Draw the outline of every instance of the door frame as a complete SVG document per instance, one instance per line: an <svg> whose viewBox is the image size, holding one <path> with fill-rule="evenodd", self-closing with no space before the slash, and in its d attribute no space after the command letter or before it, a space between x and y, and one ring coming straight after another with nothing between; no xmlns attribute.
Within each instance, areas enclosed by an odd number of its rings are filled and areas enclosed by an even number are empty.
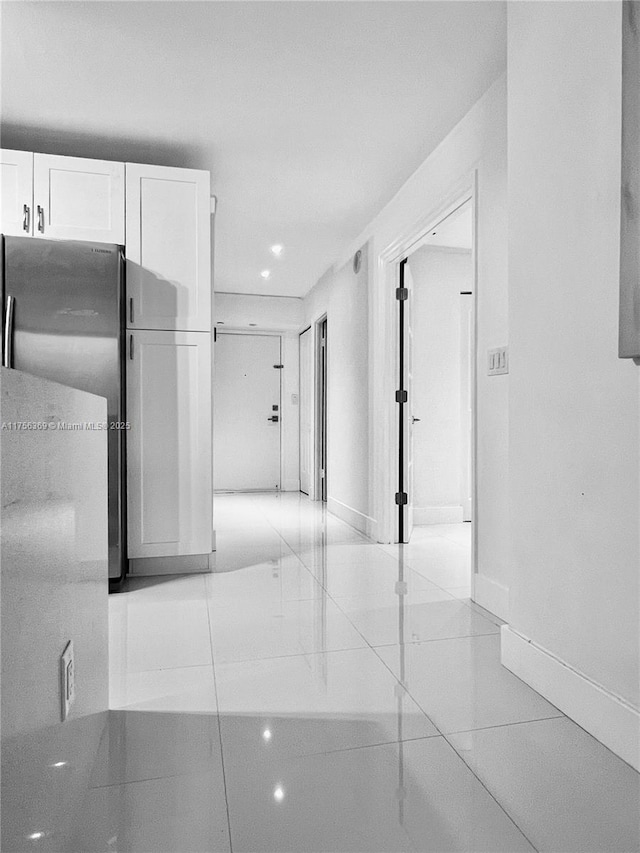
<svg viewBox="0 0 640 853"><path fill-rule="evenodd" d="M298 389L299 409L298 413L299 457L298 467L301 494L305 494L301 488L302 483L301 479L302 423L301 419L303 374L302 369L302 360L300 356L300 343L303 334L310 333L311 360L311 370L305 379L310 385L309 389L311 429L311 472L309 484L309 492L307 496L310 500L315 500L316 488L316 454L315 441L316 429L315 422L316 402L315 398L316 380L316 361L314 345L314 338L315 330L313 324L308 324L297 333L298 347L299 379Z"/></svg>
<svg viewBox="0 0 640 853"><path fill-rule="evenodd" d="M328 409L328 371L329 357L327 312L314 321L315 340L314 377L315 392L314 443L314 500L322 501L326 503L328 499L328 467L327 463L329 442L327 425L328 421L327 413ZM322 328L326 323L327 333L324 342L324 354L322 342ZM324 476L321 474L324 460ZM324 367L324 383L323 380L323 365Z"/></svg>
<svg viewBox="0 0 640 853"><path fill-rule="evenodd" d="M277 337L280 339L280 359L281 363L283 359L283 341L284 333L280 331L267 330L263 330L259 328L252 329L228 327L222 329L215 325L215 342L212 344L214 347L220 335L260 336ZM276 491L281 492L285 491L284 486L285 478L284 461L284 457L282 445L283 421L283 369L279 370L279 393L280 397L279 408L279 457L280 487ZM212 387L215 380L215 367L212 376ZM215 433L213 439L214 443L213 447L215 453ZM214 496L215 494L215 470L214 472ZM214 423L212 419L212 431Z"/></svg>
<svg viewBox="0 0 640 853"><path fill-rule="evenodd" d="M473 507L471 568L472 588L477 568L478 525L481 521L477 491L477 378L478 356L478 272L477 258L478 176L475 168L437 201L424 216L402 231L377 255L380 309L375 329L381 348L379 392L381 396L379 435L377 446L383 448L379 461L381 465L377 480L378 540L382 542L399 542L399 514L395 499L397 489L400 440L398 406L395 396L399 373L399 337L398 304L395 291L399 284L399 267L401 262L417 248L428 233L465 202L470 201L472 213L472 287L474 295L473 329L474 341L471 372L472 414L472 427L471 468Z"/></svg>

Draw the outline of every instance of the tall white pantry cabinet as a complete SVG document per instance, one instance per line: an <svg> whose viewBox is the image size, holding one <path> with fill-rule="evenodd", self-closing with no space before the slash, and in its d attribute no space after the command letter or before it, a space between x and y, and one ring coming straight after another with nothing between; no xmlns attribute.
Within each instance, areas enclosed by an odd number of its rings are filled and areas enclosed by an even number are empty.
<svg viewBox="0 0 640 853"><path fill-rule="evenodd" d="M36 238L84 240L124 244L126 260L126 346L127 474L128 557L131 574L208 570L212 551L211 306L210 175L204 171L66 157L0 149L0 233Z"/></svg>
<svg viewBox="0 0 640 853"><path fill-rule="evenodd" d="M127 413L131 426L127 439L128 493L128 539L131 574L176 570L176 556L184 568L205 569L212 550L211 299L210 199L209 172L134 164L126 164L127 362Z"/></svg>

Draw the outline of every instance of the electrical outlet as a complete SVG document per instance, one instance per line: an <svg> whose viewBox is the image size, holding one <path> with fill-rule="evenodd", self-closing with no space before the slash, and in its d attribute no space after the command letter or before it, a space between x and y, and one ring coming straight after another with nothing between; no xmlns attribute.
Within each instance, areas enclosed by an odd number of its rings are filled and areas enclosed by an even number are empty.
<svg viewBox="0 0 640 853"><path fill-rule="evenodd" d="M488 350L488 375L495 375L508 374L509 372L508 347L500 347L498 348Z"/></svg>
<svg viewBox="0 0 640 853"><path fill-rule="evenodd" d="M72 641L69 641L62 654L60 661L61 710L61 714L63 722L68 716L75 698L75 667L73 645Z"/></svg>

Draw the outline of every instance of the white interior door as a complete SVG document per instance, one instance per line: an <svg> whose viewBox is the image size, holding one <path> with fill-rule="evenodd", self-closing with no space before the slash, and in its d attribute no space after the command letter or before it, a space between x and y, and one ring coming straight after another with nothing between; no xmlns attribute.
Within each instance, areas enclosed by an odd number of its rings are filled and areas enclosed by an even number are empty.
<svg viewBox="0 0 640 853"><path fill-rule="evenodd" d="M281 375L281 341L280 336L218 333L215 354L214 411L214 485L216 490L231 491L271 490L280 489Z"/></svg>
<svg viewBox="0 0 640 853"><path fill-rule="evenodd" d="M312 404L313 396L313 358L312 335L311 329L307 329L299 337L300 375L299 413L300 423L300 490L307 495L311 495L313 479L313 408Z"/></svg>
<svg viewBox="0 0 640 853"><path fill-rule="evenodd" d="M403 302L404 328L404 388L407 393L407 402L404 406L403 428L404 438L403 442L404 490L407 494L407 503L402 507L403 513L403 534L402 541L409 542L413 531L414 523L414 430L413 421L414 417L413 408L413 366L412 362L413 350L413 334L411 318L414 288L409 263L402 263L401 284L408 292L408 296Z"/></svg>
<svg viewBox="0 0 640 853"><path fill-rule="evenodd" d="M463 513L463 521L472 521L472 371L474 346L473 301L473 293L460 293L461 346L460 359L461 372L460 381L461 395L460 399L461 437L461 501Z"/></svg>

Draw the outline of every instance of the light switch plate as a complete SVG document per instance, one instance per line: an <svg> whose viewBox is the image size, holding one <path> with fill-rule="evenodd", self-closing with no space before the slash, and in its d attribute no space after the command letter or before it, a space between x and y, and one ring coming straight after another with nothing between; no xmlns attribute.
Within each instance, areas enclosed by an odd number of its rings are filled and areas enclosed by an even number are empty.
<svg viewBox="0 0 640 853"><path fill-rule="evenodd" d="M509 372L508 346L488 350L488 375L495 375L508 374Z"/></svg>
<svg viewBox="0 0 640 853"><path fill-rule="evenodd" d="M61 698L61 713L62 721L66 720L69 715L71 708L75 698L75 667L73 645L72 641L69 641L60 659L60 676Z"/></svg>

